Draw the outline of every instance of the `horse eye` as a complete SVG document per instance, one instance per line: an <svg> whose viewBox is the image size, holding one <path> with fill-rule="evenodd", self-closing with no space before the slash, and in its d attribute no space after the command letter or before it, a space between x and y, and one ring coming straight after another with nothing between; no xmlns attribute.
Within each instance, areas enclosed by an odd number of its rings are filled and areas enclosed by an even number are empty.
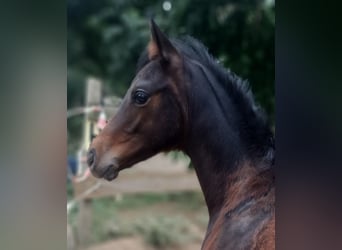
<svg viewBox="0 0 342 250"><path fill-rule="evenodd" d="M138 105L142 105L144 104L149 100L149 96L145 91L141 90L137 90L137 92L136 90L133 96L133 101L136 102L134 103Z"/></svg>

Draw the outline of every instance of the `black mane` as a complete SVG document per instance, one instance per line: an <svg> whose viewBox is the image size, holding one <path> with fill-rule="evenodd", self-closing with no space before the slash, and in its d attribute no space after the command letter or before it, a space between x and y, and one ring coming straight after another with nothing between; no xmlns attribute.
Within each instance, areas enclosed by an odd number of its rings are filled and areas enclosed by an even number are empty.
<svg viewBox="0 0 342 250"><path fill-rule="evenodd" d="M172 43L177 49L182 54L189 58L198 62L207 68L213 75L221 85L229 97L237 107L242 117L241 121L243 129L242 134L254 155L265 158L273 163L274 159L274 139L273 134L271 131L268 119L264 111L255 101L248 81L242 79L230 70L225 68L209 53L207 48L200 42L196 39L188 36L177 39L170 39ZM145 50L139 59L137 66L137 72L149 62L146 50Z"/></svg>

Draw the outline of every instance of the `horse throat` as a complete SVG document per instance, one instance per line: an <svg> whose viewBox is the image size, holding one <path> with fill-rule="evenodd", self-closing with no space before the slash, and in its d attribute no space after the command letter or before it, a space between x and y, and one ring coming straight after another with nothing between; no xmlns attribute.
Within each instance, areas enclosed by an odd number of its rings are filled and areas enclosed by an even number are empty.
<svg viewBox="0 0 342 250"><path fill-rule="evenodd" d="M205 142L198 143L191 149L187 153L190 157L196 172L207 206L210 218L213 218L219 211L225 202L226 194L225 190L228 184L228 177L230 173L234 171L234 169L238 168L240 160L237 156L235 159L231 153L219 152L212 152L216 150L215 149Z"/></svg>
<svg viewBox="0 0 342 250"><path fill-rule="evenodd" d="M193 123L197 125L191 127L191 132L186 141L187 141L186 146L184 151L189 155L194 166L201 188L203 192L208 209L210 217L214 217L223 205L226 195L224 190L227 185L228 177L243 161L244 150L242 144L237 135L230 126L226 126L223 122L221 118L215 121L212 113L207 115L203 112L202 114L197 116L198 121Z"/></svg>

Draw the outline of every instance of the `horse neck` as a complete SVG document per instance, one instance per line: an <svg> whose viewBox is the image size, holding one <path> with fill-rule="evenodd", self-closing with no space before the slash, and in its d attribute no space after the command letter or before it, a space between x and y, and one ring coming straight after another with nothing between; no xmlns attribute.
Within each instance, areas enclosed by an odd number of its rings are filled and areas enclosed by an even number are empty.
<svg viewBox="0 0 342 250"><path fill-rule="evenodd" d="M194 74L193 82L199 85L196 89L189 90L192 96L189 100L189 127L184 150L188 154L192 161L202 189L209 212L210 220L214 219L229 199L229 182L230 178L240 171L248 162L250 167L254 168L251 159L249 159L245 143L240 136L241 132L238 126L239 115L232 102L227 104L227 96L219 89L215 94L215 98L209 95L208 92L213 90L213 88L220 88L216 84L210 86L208 82L203 82L203 78L199 79L200 73ZM250 178L258 173L255 171L248 171ZM219 98L226 98L223 102ZM210 80L207 75L207 81ZM255 162L256 165L260 163ZM224 107L222 103L225 103Z"/></svg>
<svg viewBox="0 0 342 250"><path fill-rule="evenodd" d="M209 212L210 217L214 217L216 213L220 210L225 201L226 196L225 189L227 187L228 177L231 172L238 168L242 161L243 150L239 140L233 136L227 136L227 129L231 129L220 122L220 118L216 121L211 120L206 124L200 121L195 123L199 125L191 128L191 134L187 139L187 143L185 152L189 155L193 164L201 186ZM201 120L202 118L198 116L198 120ZM203 120L206 115L203 113Z"/></svg>

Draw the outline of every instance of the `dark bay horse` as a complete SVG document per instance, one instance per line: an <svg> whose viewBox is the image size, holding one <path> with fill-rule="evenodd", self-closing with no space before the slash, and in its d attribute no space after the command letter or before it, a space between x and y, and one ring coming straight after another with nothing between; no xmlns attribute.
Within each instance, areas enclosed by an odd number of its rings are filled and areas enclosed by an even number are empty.
<svg viewBox="0 0 342 250"><path fill-rule="evenodd" d="M274 137L263 111L256 105L246 82L221 66L209 55L206 48L199 42L192 38L169 40L151 20L151 41L139 60L137 73L116 115L110 120L105 128L92 142L88 154L88 164L94 176L111 180L115 179L120 171L161 152L172 150L181 150L191 158L201 186L209 212L209 222L206 235L201 248L206 250L227 249L275 249L275 208L274 161L275 154Z"/></svg>

